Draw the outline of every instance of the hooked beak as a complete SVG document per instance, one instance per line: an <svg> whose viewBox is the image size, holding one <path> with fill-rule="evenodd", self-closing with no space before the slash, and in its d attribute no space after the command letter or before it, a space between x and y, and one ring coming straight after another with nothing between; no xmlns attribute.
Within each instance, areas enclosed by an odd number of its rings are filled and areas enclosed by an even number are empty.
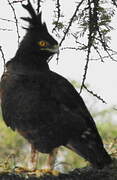
<svg viewBox="0 0 117 180"><path fill-rule="evenodd" d="M50 47L45 48L41 48L41 50L47 51L54 54L59 52L59 45L55 45Z"/></svg>
<svg viewBox="0 0 117 180"><path fill-rule="evenodd" d="M54 45L53 47L48 50L53 53L58 53L59 51L59 45Z"/></svg>

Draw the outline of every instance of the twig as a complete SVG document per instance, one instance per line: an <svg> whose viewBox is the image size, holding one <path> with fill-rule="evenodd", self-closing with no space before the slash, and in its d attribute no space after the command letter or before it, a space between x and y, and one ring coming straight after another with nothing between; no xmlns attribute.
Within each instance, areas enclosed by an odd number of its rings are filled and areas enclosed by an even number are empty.
<svg viewBox="0 0 117 180"><path fill-rule="evenodd" d="M105 59L109 58L108 54L107 56L103 56L99 55L102 57L98 58L93 59L93 58L89 60L94 61L96 61L101 59L102 62L104 62L104 58ZM117 53L114 53L112 54L109 55L112 56L117 55ZM116 62L117 62L117 60L112 60Z"/></svg>
<svg viewBox="0 0 117 180"><path fill-rule="evenodd" d="M80 94L81 93L84 86L84 84L85 82L88 69L89 62L90 58L91 48L94 47L95 49L94 43L95 37L99 29L98 24L98 12L97 14L99 5L99 0L92 0L94 1L88 0L88 7L89 11L88 20L88 25L89 23L88 28L89 32L88 37L88 42L87 49L88 47L87 54L86 62L84 70L83 78L80 90ZM96 50L99 56L101 57L101 56L98 50ZM93 6L90 5L93 3Z"/></svg>
<svg viewBox="0 0 117 180"><path fill-rule="evenodd" d="M112 0L113 6L114 4L117 8L117 4L116 0Z"/></svg>
<svg viewBox="0 0 117 180"><path fill-rule="evenodd" d="M19 41L20 37L19 33L18 20L17 19L15 10L13 6L9 0L7 0L13 12L15 21L16 23L15 22L16 26L17 34L18 40L18 44L19 46Z"/></svg>
<svg viewBox="0 0 117 180"><path fill-rule="evenodd" d="M93 44L93 47L99 56L100 58L98 59L101 59L101 62L104 62L103 58L101 54L98 49L99 48L96 48ZM91 60L92 60L92 59L91 58Z"/></svg>
<svg viewBox="0 0 117 180"><path fill-rule="evenodd" d="M22 1L27 1L25 0L15 0L11 2L11 4L20 3L24 2Z"/></svg>
<svg viewBox="0 0 117 180"><path fill-rule="evenodd" d="M60 0L57 0L56 6L57 12L57 19L55 27L53 28L52 32L55 31L59 23L59 21L61 14L60 4Z"/></svg>
<svg viewBox="0 0 117 180"><path fill-rule="evenodd" d="M64 47L59 50L62 50L68 49L71 50L77 50L75 51L79 50L83 50L82 49L74 47Z"/></svg>
<svg viewBox="0 0 117 180"><path fill-rule="evenodd" d="M69 31L75 17L79 9L79 8L83 2L85 0L80 0L82 1L78 4L74 13L70 20L69 24L65 32L64 31L64 35L61 41L60 42L59 46L61 46L66 37L66 36Z"/></svg>
<svg viewBox="0 0 117 180"><path fill-rule="evenodd" d="M108 45L107 44L102 36L102 32L101 34L100 30L98 26L98 31L100 39L98 40L101 42L102 46L103 47L106 52L107 50Z"/></svg>
<svg viewBox="0 0 117 180"><path fill-rule="evenodd" d="M88 69L89 61L91 59L89 59L91 48L91 46L89 46L87 55L86 62L84 69L83 79L81 84L80 93L80 95L83 89L86 78L87 73Z"/></svg>
<svg viewBox="0 0 117 180"><path fill-rule="evenodd" d="M90 56L91 49L93 41L93 36L92 35L93 31L92 22L92 11L91 4L90 0L88 0L89 12L89 32L88 39L88 43L87 47L88 47L87 53L86 64L85 63L83 78L80 90L80 95L82 91L82 89L83 89L86 78L87 73L88 69L88 67Z"/></svg>
<svg viewBox="0 0 117 180"><path fill-rule="evenodd" d="M12 29L0 28L0 30L5 31L12 31Z"/></svg>
<svg viewBox="0 0 117 180"><path fill-rule="evenodd" d="M16 23L16 22L8 19L2 18L0 18L0 20L3 20L4 21Z"/></svg>
<svg viewBox="0 0 117 180"><path fill-rule="evenodd" d="M106 53L107 53L109 58L113 61L117 62L117 60L113 58L111 54L110 54L108 49L106 49Z"/></svg>
<svg viewBox="0 0 117 180"><path fill-rule="evenodd" d="M98 32L100 37L99 41L101 42L102 46L104 49L104 51L108 54L108 58L109 56L112 61L117 61L117 60L114 59L109 52L110 51L112 50L110 49L109 48L107 44L102 36L101 32L100 31L99 26L98 28Z"/></svg>
<svg viewBox="0 0 117 180"><path fill-rule="evenodd" d="M2 49L2 46L0 46L0 51L2 56L4 67L4 71L2 72L5 72L6 68L6 64L5 66L6 62L6 61L4 53Z"/></svg>
<svg viewBox="0 0 117 180"><path fill-rule="evenodd" d="M107 104L105 100L103 100L100 96L96 94L92 91L88 89L84 84L83 86L87 91L98 99L102 101L103 103Z"/></svg>

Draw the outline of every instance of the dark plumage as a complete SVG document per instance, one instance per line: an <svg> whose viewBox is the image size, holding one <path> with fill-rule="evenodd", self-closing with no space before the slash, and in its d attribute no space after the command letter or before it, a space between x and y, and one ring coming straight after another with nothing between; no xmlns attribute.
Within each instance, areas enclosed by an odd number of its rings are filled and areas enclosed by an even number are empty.
<svg viewBox="0 0 117 180"><path fill-rule="evenodd" d="M54 149L62 145L67 147L71 149L82 156L93 164L96 168L102 168L107 165L111 163L111 159L104 148L102 141L92 117L86 107L82 99L78 93L72 85L63 77L50 70L48 64L48 60L54 53L58 51L58 43L52 37L48 32L46 25L41 22L41 13L36 15L29 1L28 0L28 4L23 7L28 10L31 15L31 18L22 18L30 23L27 33L21 43L19 48L16 53L15 57L6 64L7 70L3 75L1 81L1 100L3 117L6 124L14 130L16 130L28 140L39 152L52 154L51 153Z"/></svg>

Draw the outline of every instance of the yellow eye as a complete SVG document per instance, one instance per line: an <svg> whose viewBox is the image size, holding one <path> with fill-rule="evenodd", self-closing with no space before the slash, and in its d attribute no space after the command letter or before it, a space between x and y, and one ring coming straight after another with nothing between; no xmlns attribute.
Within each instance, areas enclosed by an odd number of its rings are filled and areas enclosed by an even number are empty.
<svg viewBox="0 0 117 180"><path fill-rule="evenodd" d="M45 41L40 41L39 40L38 45L42 47L45 47L49 44Z"/></svg>

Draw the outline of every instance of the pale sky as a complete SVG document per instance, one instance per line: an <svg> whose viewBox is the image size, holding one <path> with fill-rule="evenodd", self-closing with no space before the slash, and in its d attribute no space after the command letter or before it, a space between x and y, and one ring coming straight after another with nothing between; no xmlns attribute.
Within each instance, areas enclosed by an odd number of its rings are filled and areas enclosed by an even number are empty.
<svg viewBox="0 0 117 180"><path fill-rule="evenodd" d="M111 61L110 59L106 59L104 63L103 63L99 61L92 61L89 63L89 67L87 76L86 83L90 84L90 89L92 90L103 98L107 103L107 105L105 105L98 101L97 102L99 106L105 108L108 106L115 106L117 109L117 62ZM81 83L83 76L84 71L85 59L86 57L78 51L78 52L71 50L65 50L60 52L60 59L58 63L55 61L56 57L54 57L50 63L50 67L51 69L69 79L74 79ZM0 44L2 47L4 51L6 59L8 60L14 56L17 49L17 37L15 23L11 23L4 21L0 20L0 27L3 28L13 29L13 31L0 31ZM45 14L43 13L43 18L47 24L48 28L51 33L52 26L51 28L52 20L52 13L54 6L54 5L51 1L47 0L43 6L43 11ZM11 9L8 5L7 0L0 0L0 18L3 18L13 20L13 14ZM111 33L112 41L112 45L113 49L117 51L117 37L116 39L117 33L117 15L116 15L113 20L113 27L116 29ZM71 3L64 7L65 13L69 15L70 16L73 12L75 5L74 0L72 0ZM16 5L17 15L19 17L25 16L29 15L25 12L24 14L24 9L18 5ZM1 58L0 65L0 74L2 74L3 68L2 64L2 60ZM87 96L88 92L86 93L87 92L83 93L82 94L83 99L87 99ZM20 32L21 36L25 34L25 30L20 30ZM20 20L20 24L18 25L22 26L22 20ZM67 44L64 45L67 46ZM72 6L70 5L73 4Z"/></svg>

